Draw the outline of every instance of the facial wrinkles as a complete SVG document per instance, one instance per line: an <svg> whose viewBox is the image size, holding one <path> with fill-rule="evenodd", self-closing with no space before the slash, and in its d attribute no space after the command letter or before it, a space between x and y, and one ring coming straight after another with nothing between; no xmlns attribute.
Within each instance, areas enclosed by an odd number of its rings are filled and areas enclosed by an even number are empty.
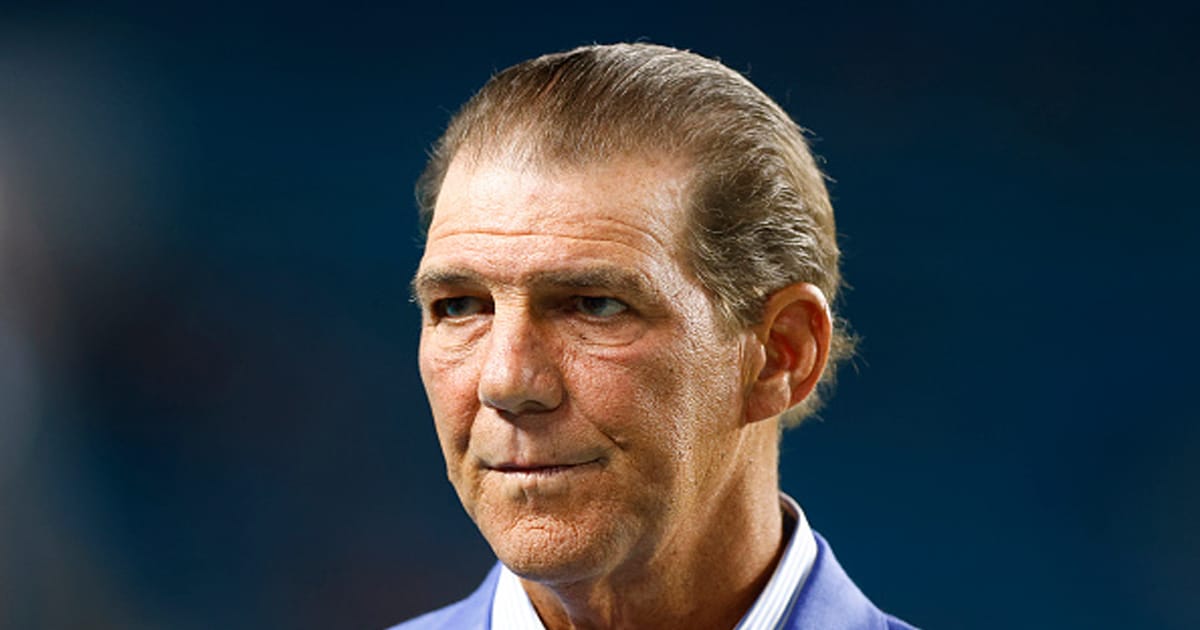
<svg viewBox="0 0 1200 630"><path fill-rule="evenodd" d="M593 264L606 265L613 259L638 262L625 269L639 276L643 286L657 288L671 283L662 281L663 266L643 249L608 239L543 235L497 236L465 231L452 236L447 236L426 248L430 257L437 256L438 264L448 267L462 267L483 276L489 291L508 291L531 290L532 278L548 269L564 271ZM558 246L564 241L570 241L570 246Z"/></svg>
<svg viewBox="0 0 1200 630"><path fill-rule="evenodd" d="M511 237L531 237L540 238L548 236L584 240L610 240L644 251L656 248L668 253L673 253L674 247L664 240L658 232L665 231L665 226L656 226L660 229L644 229L618 217L598 217L590 216L573 224L579 229L563 229L547 222L526 220L515 223L510 215L498 214L510 219L491 225L487 217L497 217L496 213L481 209L481 221L449 220L439 224L436 219L428 234L428 241L432 242L438 239L464 235ZM603 239L587 236L589 234L604 234L611 238ZM624 238L612 238L613 235L623 235ZM640 244L642 240L650 243Z"/></svg>
<svg viewBox="0 0 1200 630"><path fill-rule="evenodd" d="M596 172L557 171L553 169L507 169L494 166L503 162L493 161L484 166L463 161L452 164L446 179L468 179L470 186L445 188L437 206L455 207L459 211L448 217L435 211L429 235L431 241L440 229L506 234L554 234L554 227L579 226L578 230L568 227L556 231L565 235L623 231L651 238L663 252L676 254L673 226L684 203L689 170L683 165L621 163ZM604 199L626 200L637 197L639 206L604 205ZM590 193L582 198L578 194L582 189ZM637 222L624 218L636 214ZM664 171L674 175L663 178Z"/></svg>
<svg viewBox="0 0 1200 630"><path fill-rule="evenodd" d="M654 234L621 227L620 222L604 222L607 224L587 224L586 235L582 226L577 234L547 232L521 232L475 229L442 230L436 235L431 234L426 250L426 258L435 258L445 265L459 264L485 271L491 281L516 287L524 286L520 271L532 272L556 266L578 265L590 258L600 261L623 260L638 262L629 269L642 276L644 286L656 286L654 279L670 271L663 268L660 242Z"/></svg>
<svg viewBox="0 0 1200 630"><path fill-rule="evenodd" d="M653 405L664 400L677 400L681 407L678 413L708 415L712 410L719 391L699 391L695 388L679 388L680 383L707 377L702 374L676 374L677 366L704 366L715 362L724 363L726 358L706 356L700 340L714 334L710 327L705 327L704 301L695 299L698 290L688 292L684 286L677 286L671 293L692 297L675 302L676 309L665 329L657 329L649 334L677 337L687 340L685 344L653 345L661 356L650 362L629 361L629 353L617 352L605 357L596 357L569 344L541 349L561 358L562 374L558 376L566 388L563 414L580 412L589 416L602 411L574 399L572 384L587 392L609 391L608 381L631 378L621 374L631 369L639 372L631 377L645 386L631 392L636 400L635 405L649 415L662 412ZM693 468L682 464L690 461L700 432L708 432L717 428L697 426L685 431L681 425L668 426L669 435L658 434L671 455L665 460L678 462L685 469ZM498 311L506 313L527 310L528 292L506 286L497 291ZM610 427L609 438L616 444L630 443L619 427ZM452 370L462 355L441 356L443 367ZM538 378L534 372L539 366L524 365L522 379ZM470 435L463 435L467 442L459 445L464 451L469 449ZM688 485L697 486L699 480L689 474ZM447 378L478 378L457 374ZM734 396L723 402L737 404Z"/></svg>
<svg viewBox="0 0 1200 630"><path fill-rule="evenodd" d="M464 452L490 445L505 444L519 452L529 444L544 444L545 434L570 441L576 430L586 426L601 427L610 444L618 450L644 448L647 442L657 443L664 456L631 460L647 479L676 480L675 486L686 485L696 491L697 481L694 472L697 434L682 425L657 426L650 430L632 417L633 425L614 424L605 414L609 400L591 398L586 400L575 397L575 389L591 393L612 391L615 383L638 381L642 386L633 390L620 390L620 394L633 396L633 408L641 410L640 417L660 415L665 411L655 406L669 400L679 403L678 413L686 415L711 413L712 409L680 386L693 378L704 378L697 374L679 374L675 365L696 365L717 357L705 357L692 342L686 347L656 353L651 361L632 360L629 354L605 357L590 356L566 343L561 350L561 378L566 390L562 408L553 412L544 425L536 421L506 422L491 418L492 412L482 408L477 412L484 415L473 422ZM694 314L682 312L666 331L656 331L650 334L691 337L705 334L701 327L696 326ZM645 509L656 511L670 506L645 505ZM542 431L551 423L558 423L552 430ZM666 468L676 468L675 474L665 474ZM649 345L657 350L663 349L651 341ZM572 422L561 424L564 418L573 418ZM586 434L578 434L582 443Z"/></svg>
<svg viewBox="0 0 1200 630"><path fill-rule="evenodd" d="M419 277L429 269L461 271L472 276L478 276L480 285L470 290L482 291L511 308L532 313L540 290L536 285L542 276L570 278L574 273L586 277L591 269L616 269L613 261L619 261L620 271L637 276L639 288L632 294L624 287L599 284L593 288L599 291L614 290L613 297L634 299L630 306L638 309L640 316L650 321L669 316L675 310L680 318L695 317L711 310L706 300L696 300L688 292L702 291L695 279L685 275L663 254L645 250L648 243L657 248L658 241L646 238L635 246L609 238L530 234L497 236L493 233L464 230L441 236L427 247L427 262Z"/></svg>
<svg viewBox="0 0 1200 630"><path fill-rule="evenodd" d="M487 266L491 272L512 272L515 265L555 264L594 254L601 258L632 256L643 263L633 265L649 286L656 286L650 279L677 276L677 269L664 267L661 263L679 258L675 226L679 219L686 171L680 168L668 169L677 175L662 178L662 165L652 169L641 164L614 166L601 173L554 173L553 178L536 171L471 164L454 163L446 178L469 181L468 186L447 186L437 205L455 211L435 213L427 241L426 257L449 257ZM673 299L682 289L677 282L665 282L663 286ZM509 284L518 284L513 275L509 274Z"/></svg>

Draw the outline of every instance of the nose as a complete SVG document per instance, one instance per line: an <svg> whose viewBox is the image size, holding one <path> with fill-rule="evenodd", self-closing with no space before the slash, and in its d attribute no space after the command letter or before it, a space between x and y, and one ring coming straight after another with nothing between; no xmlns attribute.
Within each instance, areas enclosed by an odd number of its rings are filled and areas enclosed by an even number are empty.
<svg viewBox="0 0 1200 630"><path fill-rule="evenodd" d="M540 327L525 313L498 313L494 315L478 386L479 401L485 406L509 414L528 414L553 410L562 403L563 389L555 350Z"/></svg>

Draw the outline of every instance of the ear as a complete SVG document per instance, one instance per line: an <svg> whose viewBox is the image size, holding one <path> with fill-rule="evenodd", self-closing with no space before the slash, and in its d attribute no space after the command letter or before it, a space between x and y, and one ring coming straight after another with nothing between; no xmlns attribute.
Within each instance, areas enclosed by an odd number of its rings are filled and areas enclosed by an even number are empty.
<svg viewBox="0 0 1200 630"><path fill-rule="evenodd" d="M832 333L832 319L828 303L822 291L810 283L796 283L776 291L767 300L761 322L754 327L753 351L758 360L752 362L752 370L746 409L747 423L776 417L802 401L815 389L827 362Z"/></svg>

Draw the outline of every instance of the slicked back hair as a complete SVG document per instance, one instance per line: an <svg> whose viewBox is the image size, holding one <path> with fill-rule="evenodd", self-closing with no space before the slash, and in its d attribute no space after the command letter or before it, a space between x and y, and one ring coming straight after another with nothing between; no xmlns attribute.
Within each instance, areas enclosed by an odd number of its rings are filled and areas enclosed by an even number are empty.
<svg viewBox="0 0 1200 630"><path fill-rule="evenodd" d="M553 168L577 168L627 156L681 159L692 169L682 251L729 331L760 323L767 298L775 291L801 280L819 287L834 306L842 284L833 212L824 181L804 138L804 131L772 100L741 75L714 60L668 47L640 43L587 46L526 61L499 72L458 111L435 146L416 190L424 226L431 221L439 191L451 161L460 156L474 160L500 159ZM794 426L817 409L833 383L837 364L852 355L854 340L836 311L830 357L817 390L784 416L784 426Z"/></svg>

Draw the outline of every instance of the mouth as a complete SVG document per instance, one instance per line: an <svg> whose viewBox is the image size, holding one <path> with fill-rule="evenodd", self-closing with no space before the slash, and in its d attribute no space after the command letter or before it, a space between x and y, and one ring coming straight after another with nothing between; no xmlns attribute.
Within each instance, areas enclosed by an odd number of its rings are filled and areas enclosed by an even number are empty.
<svg viewBox="0 0 1200 630"><path fill-rule="evenodd" d="M507 463L491 466L487 466L489 470L507 475L531 478L546 478L584 470L598 466L602 463L601 457L591 460L577 463L559 464L533 464L527 465Z"/></svg>
<svg viewBox="0 0 1200 630"><path fill-rule="evenodd" d="M587 488L593 488L601 481L606 459L602 457L580 461L503 461L485 466L487 484L500 494L495 495L497 500L510 501L527 509L549 509L555 505L554 501L561 500Z"/></svg>

